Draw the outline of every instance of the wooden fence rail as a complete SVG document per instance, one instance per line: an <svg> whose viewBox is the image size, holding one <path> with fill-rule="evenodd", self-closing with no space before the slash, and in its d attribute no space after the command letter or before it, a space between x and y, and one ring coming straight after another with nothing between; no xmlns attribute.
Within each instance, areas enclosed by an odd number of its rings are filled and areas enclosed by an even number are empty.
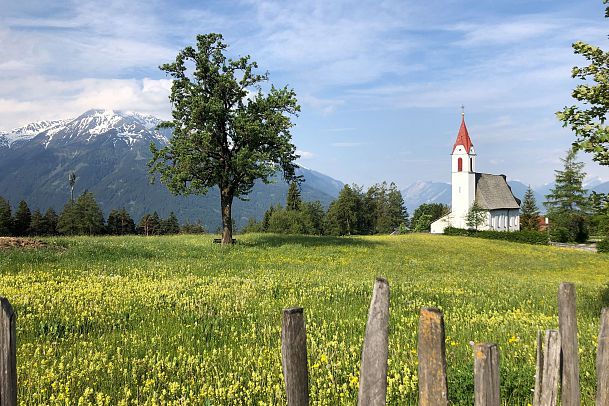
<svg viewBox="0 0 609 406"><path fill-rule="evenodd" d="M558 404L558 388L561 387L561 406L580 406L580 398L575 286L570 283L561 283L559 289L558 298L559 330L547 330L543 336L538 331L535 384L533 406L549 406ZM358 399L358 406L381 405L386 404L389 331L389 284L385 278L377 278L374 285L363 344ZM418 353L419 406L448 406L448 391L446 365L444 320L442 312L438 308L423 307L420 311L417 349ZM289 406L304 406L309 404L309 394L305 318L303 308L291 308L283 310L281 341L282 367ZM16 316L8 299L0 297L0 406L17 406L16 331ZM495 343L478 343L473 347L474 391L473 397L475 406L500 406L499 349ZM597 353L597 383L596 406L609 406L609 308L603 308L601 314Z"/></svg>

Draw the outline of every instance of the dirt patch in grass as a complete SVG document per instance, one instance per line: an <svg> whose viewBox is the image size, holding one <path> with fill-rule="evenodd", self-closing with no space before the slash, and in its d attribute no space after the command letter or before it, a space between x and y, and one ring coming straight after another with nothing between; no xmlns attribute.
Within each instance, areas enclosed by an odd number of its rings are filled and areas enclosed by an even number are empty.
<svg viewBox="0 0 609 406"><path fill-rule="evenodd" d="M4 237L0 237L0 249L17 248L42 248L48 245L40 240L28 238Z"/></svg>

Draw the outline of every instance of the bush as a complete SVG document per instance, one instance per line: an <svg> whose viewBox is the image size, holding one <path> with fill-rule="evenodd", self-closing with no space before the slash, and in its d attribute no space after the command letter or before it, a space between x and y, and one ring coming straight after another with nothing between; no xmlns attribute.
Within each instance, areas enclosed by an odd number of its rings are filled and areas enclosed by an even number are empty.
<svg viewBox="0 0 609 406"><path fill-rule="evenodd" d="M609 238L606 238L601 241L597 243L597 251L600 253L609 253Z"/></svg>
<svg viewBox="0 0 609 406"><path fill-rule="evenodd" d="M509 241L513 242L537 245L546 245L549 243L547 234L543 232L523 230L511 232L499 231L480 231L463 229L451 227L447 227L444 232L445 235L464 236L474 237L488 239Z"/></svg>

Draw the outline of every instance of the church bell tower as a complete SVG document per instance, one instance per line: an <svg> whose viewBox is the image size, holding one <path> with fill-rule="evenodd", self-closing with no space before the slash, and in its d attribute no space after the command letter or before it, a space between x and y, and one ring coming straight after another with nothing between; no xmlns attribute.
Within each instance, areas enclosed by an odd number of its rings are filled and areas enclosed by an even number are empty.
<svg viewBox="0 0 609 406"><path fill-rule="evenodd" d="M460 128L451 154L452 172L452 211L451 225L455 227L466 228L466 222L465 218L475 199L475 181L476 155L475 150L467 129L464 118L464 112L462 112L462 119Z"/></svg>

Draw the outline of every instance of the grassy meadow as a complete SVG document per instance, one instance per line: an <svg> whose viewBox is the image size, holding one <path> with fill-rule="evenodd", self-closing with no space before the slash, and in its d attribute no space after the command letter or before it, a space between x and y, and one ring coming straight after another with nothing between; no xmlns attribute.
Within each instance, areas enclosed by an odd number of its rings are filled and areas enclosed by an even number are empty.
<svg viewBox="0 0 609 406"><path fill-rule="evenodd" d="M538 329L557 328L557 292L560 281L575 281L577 289L582 391L583 404L594 404L595 350L601 306L609 306L609 255L460 237L418 235L342 238L259 235L239 236L239 245L225 248L212 243L212 236L46 238L47 249L13 249L0 251L0 294L10 299L17 313L19 399L21 404L80 405L191 405L268 405L285 403L281 366L280 336L282 308L299 305L305 307L312 403L318 405L352 405L356 402L361 347L374 276L387 276L391 290L388 404L396 405L417 404L417 368L416 339L419 307L429 305L441 307L445 314L450 401L458 406L473 404L473 361L470 341L494 341L500 345L502 398L505 405L525 405L531 401L534 382L535 336Z"/></svg>

